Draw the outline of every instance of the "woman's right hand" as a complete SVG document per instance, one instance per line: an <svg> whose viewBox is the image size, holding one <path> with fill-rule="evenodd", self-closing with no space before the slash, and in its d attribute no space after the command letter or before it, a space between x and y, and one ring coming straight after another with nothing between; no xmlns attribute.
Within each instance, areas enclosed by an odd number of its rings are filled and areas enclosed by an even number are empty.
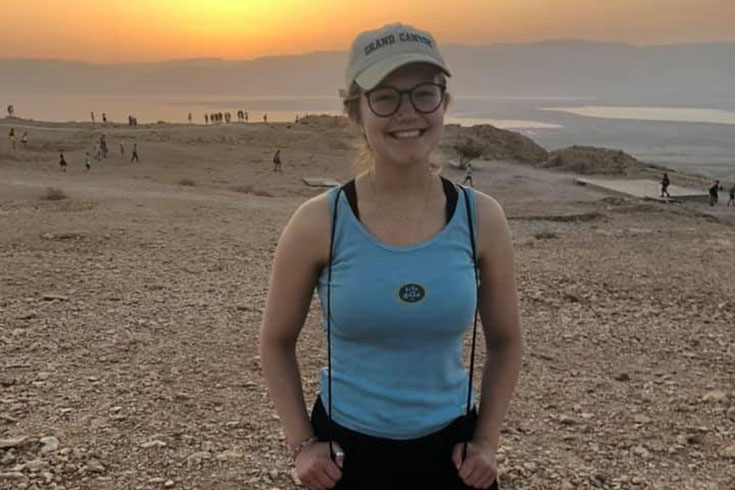
<svg viewBox="0 0 735 490"><path fill-rule="evenodd" d="M333 488L342 475L341 469L343 465L344 457L344 451L336 442L332 441L332 446L336 455L335 459L337 464L330 458L330 448L328 442L320 442L312 445L302 450L297 456L295 460L296 473L301 482L311 490L325 490Z"/></svg>

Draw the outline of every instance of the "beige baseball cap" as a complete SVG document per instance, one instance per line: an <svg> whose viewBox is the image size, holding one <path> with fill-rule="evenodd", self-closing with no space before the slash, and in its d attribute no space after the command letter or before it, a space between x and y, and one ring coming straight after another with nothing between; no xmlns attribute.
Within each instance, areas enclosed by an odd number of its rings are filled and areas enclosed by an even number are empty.
<svg viewBox="0 0 735 490"><path fill-rule="evenodd" d="M346 87L349 91L352 82L356 82L363 90L370 90L388 75L399 67L412 63L428 63L437 67L448 76L451 75L432 35L428 32L417 29L412 26L399 23L386 25L379 29L360 33L354 40L351 45L349 62L346 71Z"/></svg>

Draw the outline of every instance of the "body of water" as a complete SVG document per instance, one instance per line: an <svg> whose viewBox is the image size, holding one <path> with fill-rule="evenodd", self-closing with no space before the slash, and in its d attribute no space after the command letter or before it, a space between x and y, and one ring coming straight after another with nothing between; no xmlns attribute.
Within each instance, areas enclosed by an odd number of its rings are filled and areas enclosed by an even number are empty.
<svg viewBox="0 0 735 490"><path fill-rule="evenodd" d="M58 122L91 122L91 112L94 112L96 122L101 122L103 112L110 122L126 123L129 115L137 118L139 123L155 123L161 121L172 123L187 123L190 112L194 123L203 124L205 114L230 111L234 121L238 110L248 111L248 122L262 122L265 115L269 122L293 122L297 116L314 115L342 115L342 106L340 98L324 96L298 97L288 96L269 96L235 97L191 95L95 95L88 96L75 95L19 95L2 97L3 107L13 103L16 116L29 119ZM454 113L451 109L447 116L447 123L469 126L479 124L489 124L506 129L554 129L562 126L547 122L508 118L495 118L488 114L483 117L474 112Z"/></svg>
<svg viewBox="0 0 735 490"><path fill-rule="evenodd" d="M689 108L604 105L603 101L588 97L505 97L453 96L446 118L446 122L466 126L485 124L521 132L549 150L574 145L585 145L621 149L642 160L680 170L698 173L726 180L735 180L735 140L734 136L735 112L711 108ZM342 115L341 99L333 96L313 96L303 97L281 96L172 95L14 95L0 94L0 107L14 104L16 117L57 122L89 122L93 110L97 122L101 122L103 111L111 122L126 123L129 115L135 116L139 123L187 123L190 112L194 124L205 124L204 115L216 112L230 112L234 121L238 110L248 111L249 122L262 122L265 114L270 122L290 122L309 114Z"/></svg>
<svg viewBox="0 0 735 490"><path fill-rule="evenodd" d="M545 107L540 110L565 112L588 117L612 119L677 122L723 124L735 125L735 111L717 109L701 108L646 107L606 106L582 106L578 107Z"/></svg>

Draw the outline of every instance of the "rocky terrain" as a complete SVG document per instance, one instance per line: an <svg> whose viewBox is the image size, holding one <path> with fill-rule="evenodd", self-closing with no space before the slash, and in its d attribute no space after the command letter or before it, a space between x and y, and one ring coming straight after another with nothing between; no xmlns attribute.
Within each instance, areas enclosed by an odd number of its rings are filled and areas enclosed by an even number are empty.
<svg viewBox="0 0 735 490"><path fill-rule="evenodd" d="M218 126L155 125L136 128L14 122L30 131L29 147L15 152L0 144L0 489L297 489L277 415L264 386L256 345L273 252L281 229L301 201L323 191L303 185L301 177L332 177L344 182L352 173L349 162L357 141L339 118L312 119L301 125L263 124ZM571 174L519 163L512 153L473 162L476 187L498 199L507 213L516 246L520 303L526 345L520 381L508 414L499 452L502 489L734 489L735 481L735 208L710 208L704 204L646 203L575 185ZM308 405L317 394L317 370L325 363L326 351L318 302L314 301L298 347ZM104 131L112 154L85 173L82 158ZM275 148L282 148L283 173L273 173L270 158ZM137 141L141 163L129 163L129 147ZM70 171L58 172L58 151L65 151ZM443 175L459 181L463 173L446 166ZM697 177L672 175L672 181L700 182ZM118 143L126 145L126 156L119 155ZM11 122L5 120L0 126L6 135ZM505 145L487 140L488 148Z"/></svg>

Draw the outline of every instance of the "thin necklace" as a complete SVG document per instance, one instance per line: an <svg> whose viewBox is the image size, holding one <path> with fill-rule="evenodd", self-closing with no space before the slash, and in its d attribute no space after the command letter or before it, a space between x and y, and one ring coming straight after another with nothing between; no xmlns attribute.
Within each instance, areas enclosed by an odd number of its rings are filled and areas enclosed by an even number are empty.
<svg viewBox="0 0 735 490"><path fill-rule="evenodd" d="M412 237L412 243L416 242L417 238L419 234L425 213L428 206L432 178L431 171L427 175L427 182L424 199L424 203L416 225L414 233ZM372 168L369 172L368 181L379 212L380 216L386 216L382 209L381 202L375 190L373 181L374 179L374 174Z"/></svg>

